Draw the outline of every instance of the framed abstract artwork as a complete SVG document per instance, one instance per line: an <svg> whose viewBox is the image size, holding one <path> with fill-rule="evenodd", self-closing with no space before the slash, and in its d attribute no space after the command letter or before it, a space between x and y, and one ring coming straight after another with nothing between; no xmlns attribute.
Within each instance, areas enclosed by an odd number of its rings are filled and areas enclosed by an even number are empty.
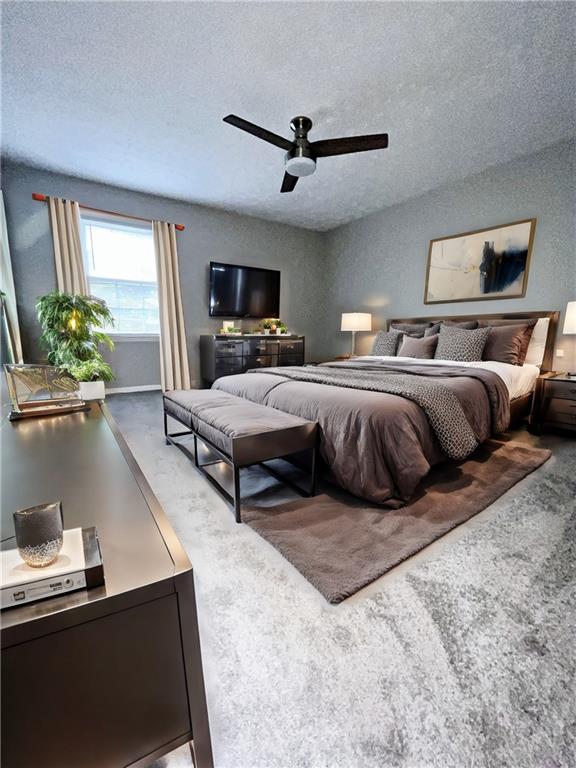
<svg viewBox="0 0 576 768"><path fill-rule="evenodd" d="M428 257L424 303L429 304L524 297L526 293L529 268L536 224L536 219L532 218L498 226L431 240Z"/></svg>

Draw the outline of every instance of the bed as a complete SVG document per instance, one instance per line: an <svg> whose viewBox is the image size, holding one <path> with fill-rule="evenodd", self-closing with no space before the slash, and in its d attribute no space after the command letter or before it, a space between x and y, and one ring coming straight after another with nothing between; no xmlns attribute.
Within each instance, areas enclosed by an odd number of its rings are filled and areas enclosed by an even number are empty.
<svg viewBox="0 0 576 768"><path fill-rule="evenodd" d="M558 317L558 312L536 312L521 314L482 315L482 319L521 320L536 318L539 322L534 331L535 348L539 345L540 364L528 363L522 366L490 361L470 363L370 355L319 366L266 369L220 378L212 387L317 422L319 426L321 454L336 482L354 495L390 507L400 507L412 498L420 482L434 465L448 459L461 460L471 453L475 446L508 428L510 422L528 415L534 386L541 371L550 370ZM475 319L480 317L461 316L448 318L415 318L395 320L389 324Z"/></svg>

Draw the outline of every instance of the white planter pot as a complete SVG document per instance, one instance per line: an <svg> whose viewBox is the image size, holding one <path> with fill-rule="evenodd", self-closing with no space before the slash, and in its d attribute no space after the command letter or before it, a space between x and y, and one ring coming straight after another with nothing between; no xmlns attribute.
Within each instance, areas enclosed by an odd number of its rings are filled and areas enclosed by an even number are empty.
<svg viewBox="0 0 576 768"><path fill-rule="evenodd" d="M263 334L266 335L270 335L270 329L263 329Z"/></svg>
<svg viewBox="0 0 576 768"><path fill-rule="evenodd" d="M83 382L79 382L80 391L80 395L83 400L105 399L105 390L104 381L98 380L99 381Z"/></svg>

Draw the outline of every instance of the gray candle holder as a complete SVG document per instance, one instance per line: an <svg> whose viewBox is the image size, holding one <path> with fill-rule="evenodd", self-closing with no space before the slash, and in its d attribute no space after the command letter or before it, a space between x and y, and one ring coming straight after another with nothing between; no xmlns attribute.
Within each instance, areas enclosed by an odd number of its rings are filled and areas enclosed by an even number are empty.
<svg viewBox="0 0 576 768"><path fill-rule="evenodd" d="M37 568L44 567L54 562L57 558L63 543L63 518L61 501L39 505L14 512L14 520L16 543L20 555L27 565Z"/></svg>

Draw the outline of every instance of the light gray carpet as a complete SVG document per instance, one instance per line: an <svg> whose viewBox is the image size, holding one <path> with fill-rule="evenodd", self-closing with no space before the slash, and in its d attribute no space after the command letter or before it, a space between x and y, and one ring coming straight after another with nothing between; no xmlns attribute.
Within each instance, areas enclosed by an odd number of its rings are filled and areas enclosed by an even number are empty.
<svg viewBox="0 0 576 768"><path fill-rule="evenodd" d="M486 510L337 607L329 605L283 557L247 526L236 526L230 509L178 449L164 445L160 397L156 394L111 396L108 404L194 564L208 700L216 768L573 768L576 731L575 644L576 441L553 436L539 441L522 432L514 437L553 448L553 458ZM246 487L255 493L248 502L275 504L295 497L259 470L250 470ZM185 748L158 762L154 768L186 768L191 764Z"/></svg>

